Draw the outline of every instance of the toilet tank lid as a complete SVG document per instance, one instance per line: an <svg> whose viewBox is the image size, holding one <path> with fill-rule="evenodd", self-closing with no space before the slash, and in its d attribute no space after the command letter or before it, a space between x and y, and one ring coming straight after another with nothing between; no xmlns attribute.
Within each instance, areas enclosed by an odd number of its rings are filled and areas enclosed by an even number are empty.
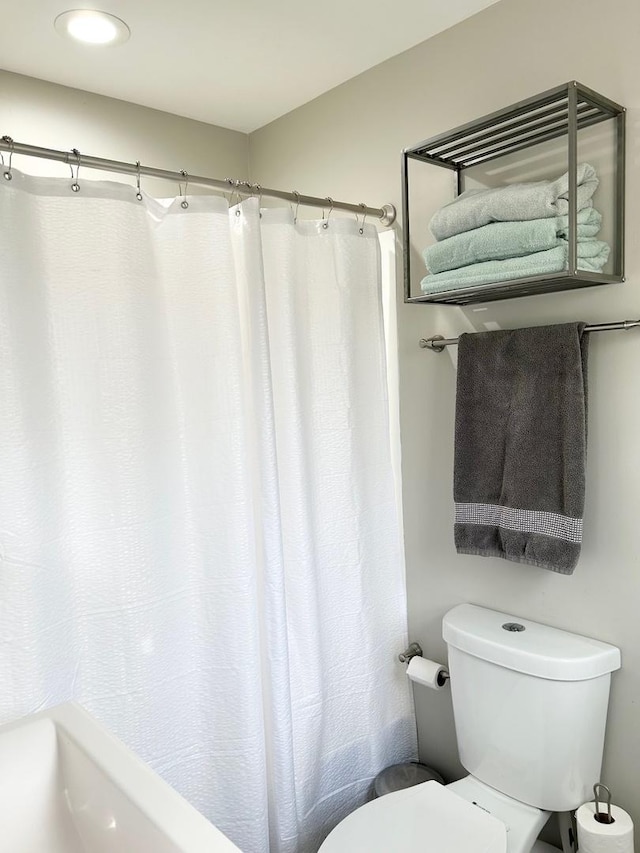
<svg viewBox="0 0 640 853"><path fill-rule="evenodd" d="M551 680L576 681L591 679L621 668L620 649L606 643L511 615L470 604L463 604L455 607L446 614L443 620L443 637L447 644L476 657L519 672Z"/></svg>

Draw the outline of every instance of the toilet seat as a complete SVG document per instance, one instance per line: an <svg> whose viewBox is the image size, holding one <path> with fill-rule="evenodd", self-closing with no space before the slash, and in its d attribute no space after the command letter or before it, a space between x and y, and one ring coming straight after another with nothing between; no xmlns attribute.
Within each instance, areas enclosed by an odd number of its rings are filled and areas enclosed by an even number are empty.
<svg viewBox="0 0 640 853"><path fill-rule="evenodd" d="M332 831L320 848L319 853L350 853L361 850L370 853L463 853L507 853L506 827L501 821L434 781L430 781L392 793L370 802L353 812Z"/></svg>

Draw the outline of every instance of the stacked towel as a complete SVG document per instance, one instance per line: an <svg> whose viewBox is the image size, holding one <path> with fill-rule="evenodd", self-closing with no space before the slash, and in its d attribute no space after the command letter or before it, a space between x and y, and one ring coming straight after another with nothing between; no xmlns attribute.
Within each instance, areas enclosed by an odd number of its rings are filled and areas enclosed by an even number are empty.
<svg viewBox="0 0 640 853"><path fill-rule="evenodd" d="M468 190L438 211L431 220L430 229L434 237L439 240L494 222L531 220L568 214L568 172L555 180L515 184L497 188ZM577 203L578 211L592 204L591 199L599 183L594 168L587 164L579 164L577 171L578 186Z"/></svg>
<svg viewBox="0 0 640 853"><path fill-rule="evenodd" d="M484 226L449 237L425 249L423 255L429 272L434 274L492 260L503 260L510 257L520 257L568 244L568 215L527 221L507 221ZM592 207L586 207L578 213L578 238L580 242L595 237L600 229L602 219L601 214Z"/></svg>
<svg viewBox="0 0 640 853"><path fill-rule="evenodd" d="M430 274L421 281L423 292L438 292L475 285L560 272L568 266L568 172L556 180L512 185L495 189L466 191L435 214L430 225L431 231L439 242L424 251L425 261ZM592 196L599 182L593 167L582 163L578 168L577 220L578 268L600 273L608 258L610 249L606 243L595 239L601 226L602 216L592 206Z"/></svg>
<svg viewBox="0 0 640 853"><path fill-rule="evenodd" d="M568 254L568 247L560 245L554 248L522 256L483 262L427 276L422 283L423 292L435 293L477 285L493 283L524 277L532 277L560 272L567 268ZM578 243L578 268L599 273L608 259L610 248L605 242L598 240L591 240Z"/></svg>

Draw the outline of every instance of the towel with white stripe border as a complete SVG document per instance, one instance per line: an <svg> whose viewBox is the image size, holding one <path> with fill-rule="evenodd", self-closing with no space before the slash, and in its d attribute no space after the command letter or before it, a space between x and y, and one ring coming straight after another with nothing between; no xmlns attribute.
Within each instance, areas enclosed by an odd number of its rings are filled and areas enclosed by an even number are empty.
<svg viewBox="0 0 640 853"><path fill-rule="evenodd" d="M587 422L587 372L588 334L584 334L584 322L533 328L461 335L459 340L454 475L455 543L458 553L502 558L571 575L580 555L585 489Z"/></svg>

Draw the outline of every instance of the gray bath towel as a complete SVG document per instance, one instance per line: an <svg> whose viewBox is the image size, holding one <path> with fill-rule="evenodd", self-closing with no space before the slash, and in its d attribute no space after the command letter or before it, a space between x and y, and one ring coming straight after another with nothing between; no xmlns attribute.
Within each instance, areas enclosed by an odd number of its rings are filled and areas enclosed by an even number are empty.
<svg viewBox="0 0 640 853"><path fill-rule="evenodd" d="M441 240L466 231L499 221L518 221L568 215L568 172L553 181L530 182L509 185L497 188L468 190L436 212L430 223L430 229L436 240ZM577 211L592 205L591 199L599 182L593 167L584 163L577 167Z"/></svg>
<svg viewBox="0 0 640 853"><path fill-rule="evenodd" d="M535 328L462 335L459 342L454 476L455 522L455 542L458 553L500 557L511 561L531 564L565 574L572 574L580 554L585 487L587 386L587 340L582 322Z"/></svg>

